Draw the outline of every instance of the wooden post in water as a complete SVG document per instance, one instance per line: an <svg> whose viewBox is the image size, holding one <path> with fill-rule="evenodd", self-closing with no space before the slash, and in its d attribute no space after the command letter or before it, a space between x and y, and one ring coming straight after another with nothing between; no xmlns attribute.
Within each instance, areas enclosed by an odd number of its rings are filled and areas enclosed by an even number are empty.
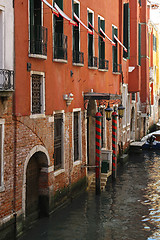
<svg viewBox="0 0 160 240"><path fill-rule="evenodd" d="M113 153L112 158L112 174L113 178L116 178L117 174L117 117L118 115L115 109L114 108L114 112L112 114L112 148L113 152L112 155Z"/></svg>
<svg viewBox="0 0 160 240"><path fill-rule="evenodd" d="M102 116L100 112L97 112L96 115L96 155L95 164L96 168L95 166L96 183L96 194L100 194L101 192L100 184L101 178L100 180L101 176L100 177L101 173L101 166L100 162L101 148L101 118Z"/></svg>

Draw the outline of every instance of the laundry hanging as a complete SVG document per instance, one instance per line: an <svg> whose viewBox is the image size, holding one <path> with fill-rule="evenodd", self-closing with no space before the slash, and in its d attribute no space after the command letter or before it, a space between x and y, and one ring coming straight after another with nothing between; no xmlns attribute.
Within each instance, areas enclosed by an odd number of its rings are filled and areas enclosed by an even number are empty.
<svg viewBox="0 0 160 240"><path fill-rule="evenodd" d="M77 23L67 16L59 7L55 2L54 6L56 10L57 10L60 15L68 21L69 21L69 23L75 26L77 25Z"/></svg>
<svg viewBox="0 0 160 240"><path fill-rule="evenodd" d="M77 21L84 27L87 29L88 33L93 34L93 31L86 26L78 17L74 12L74 16Z"/></svg>
<svg viewBox="0 0 160 240"><path fill-rule="evenodd" d="M114 36L115 40L123 47L125 52L127 52L127 49L116 36L115 34Z"/></svg>
<svg viewBox="0 0 160 240"><path fill-rule="evenodd" d="M58 18L59 16L59 14L57 10L50 4L45 0L40 0L47 5L51 10L53 14L55 14Z"/></svg>
<svg viewBox="0 0 160 240"><path fill-rule="evenodd" d="M100 30L105 37L110 41L113 46L116 46L115 42L110 39L105 33L102 29L101 27Z"/></svg>

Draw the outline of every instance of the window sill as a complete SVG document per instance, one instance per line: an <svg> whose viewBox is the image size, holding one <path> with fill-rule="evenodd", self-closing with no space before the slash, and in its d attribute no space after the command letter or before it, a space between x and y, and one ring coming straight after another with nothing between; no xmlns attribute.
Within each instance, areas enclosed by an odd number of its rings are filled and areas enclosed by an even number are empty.
<svg viewBox="0 0 160 240"><path fill-rule="evenodd" d="M29 118L33 119L46 118L46 115L44 114L34 114L29 116L31 117Z"/></svg>
<svg viewBox="0 0 160 240"><path fill-rule="evenodd" d="M43 60L47 60L47 56L38 54L29 54L29 57L34 58L42 59Z"/></svg>
<svg viewBox="0 0 160 240"><path fill-rule="evenodd" d="M53 62L62 63L67 63L69 61L62 59L53 59Z"/></svg>
<svg viewBox="0 0 160 240"><path fill-rule="evenodd" d="M65 172L65 170L63 169L58 169L60 170L56 170L54 173L54 175L55 177Z"/></svg>
<svg viewBox="0 0 160 240"><path fill-rule="evenodd" d="M4 185L0 186L0 192L4 192L5 190Z"/></svg>
<svg viewBox="0 0 160 240"><path fill-rule="evenodd" d="M76 166L82 164L82 160L78 160L74 161L73 165Z"/></svg>
<svg viewBox="0 0 160 240"><path fill-rule="evenodd" d="M98 71L103 72L108 72L108 70L104 69L98 69Z"/></svg>
<svg viewBox="0 0 160 240"><path fill-rule="evenodd" d="M97 70L99 68L97 67L89 67L88 65L88 69L93 70Z"/></svg>
<svg viewBox="0 0 160 240"><path fill-rule="evenodd" d="M73 63L73 66L82 67L85 65L81 63Z"/></svg>
<svg viewBox="0 0 160 240"><path fill-rule="evenodd" d="M121 75L121 73L119 72L112 72L112 74L117 75Z"/></svg>

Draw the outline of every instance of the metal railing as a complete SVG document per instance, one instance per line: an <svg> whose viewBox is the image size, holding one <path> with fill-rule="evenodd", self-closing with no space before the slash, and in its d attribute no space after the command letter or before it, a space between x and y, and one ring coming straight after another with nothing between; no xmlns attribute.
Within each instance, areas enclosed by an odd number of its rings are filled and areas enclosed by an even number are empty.
<svg viewBox="0 0 160 240"><path fill-rule="evenodd" d="M44 27L40 25L30 25L30 37L29 41L30 49L30 54L37 54L47 56L47 45L48 35L47 28Z"/></svg>
<svg viewBox="0 0 160 240"><path fill-rule="evenodd" d="M5 69L0 69L0 91L6 91L10 90L13 91L14 89L14 71L9 70Z"/></svg>
<svg viewBox="0 0 160 240"><path fill-rule="evenodd" d="M110 69L109 68L109 61L101 58L99 58L99 69L106 70Z"/></svg>
<svg viewBox="0 0 160 240"><path fill-rule="evenodd" d="M88 56L88 67L93 67L97 68L98 64L98 58L93 56Z"/></svg>
<svg viewBox="0 0 160 240"><path fill-rule="evenodd" d="M55 33L54 36L54 59L60 59L67 60L67 36L66 36L62 33Z"/></svg>
<svg viewBox="0 0 160 240"><path fill-rule="evenodd" d="M73 56L73 63L82 64L84 64L84 53L82 52L77 51L73 51L72 55L73 53L72 58Z"/></svg>
<svg viewBox="0 0 160 240"><path fill-rule="evenodd" d="M122 65L121 64L113 63L113 72L118 73L122 73Z"/></svg>

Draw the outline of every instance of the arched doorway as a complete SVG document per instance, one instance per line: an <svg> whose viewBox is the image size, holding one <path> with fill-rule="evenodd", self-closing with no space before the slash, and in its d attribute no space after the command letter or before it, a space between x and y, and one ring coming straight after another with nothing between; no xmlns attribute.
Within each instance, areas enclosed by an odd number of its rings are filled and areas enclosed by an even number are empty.
<svg viewBox="0 0 160 240"><path fill-rule="evenodd" d="M96 107L96 101L94 100L89 100L87 111L87 159L88 157L87 161L88 165L95 165L95 123Z"/></svg>
<svg viewBox="0 0 160 240"><path fill-rule="evenodd" d="M35 148L34 148L28 156L26 161L25 164L24 174L23 197L23 207L24 215L29 222L33 221L39 217L41 216L48 215L49 213L49 201L48 180L48 171L46 171L49 165L49 158L48 154L46 155L47 152L43 146L39 146ZM46 153L45 153L40 150L45 150Z"/></svg>

